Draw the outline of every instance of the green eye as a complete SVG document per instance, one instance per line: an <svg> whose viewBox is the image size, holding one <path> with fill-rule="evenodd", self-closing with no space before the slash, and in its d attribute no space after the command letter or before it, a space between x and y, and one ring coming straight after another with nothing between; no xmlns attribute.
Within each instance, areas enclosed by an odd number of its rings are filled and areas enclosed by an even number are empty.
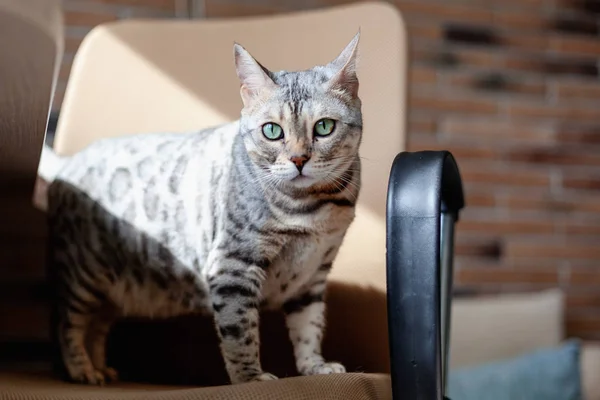
<svg viewBox="0 0 600 400"><path fill-rule="evenodd" d="M314 129L314 133L318 136L327 136L331 134L334 130L335 128L335 121L331 119L325 118L320 120L315 124Z"/></svg>
<svg viewBox="0 0 600 400"><path fill-rule="evenodd" d="M283 136L283 132L282 128L278 124L272 123L267 123L263 125L262 130L263 134L267 139L272 140L277 140L282 138Z"/></svg>

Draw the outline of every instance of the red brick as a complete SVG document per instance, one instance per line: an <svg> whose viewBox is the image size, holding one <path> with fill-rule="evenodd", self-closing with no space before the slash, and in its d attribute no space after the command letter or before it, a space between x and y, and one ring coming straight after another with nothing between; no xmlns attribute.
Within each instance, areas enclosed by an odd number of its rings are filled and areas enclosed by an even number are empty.
<svg viewBox="0 0 600 400"><path fill-rule="evenodd" d="M597 334L600 330L600 311L595 313L589 313L573 315L567 315L566 322L566 334L570 336L577 336L581 337L585 339L588 335L593 334Z"/></svg>
<svg viewBox="0 0 600 400"><path fill-rule="evenodd" d="M425 84L432 85L437 82L437 73L435 69L430 67L424 66L413 66L410 71L409 81L411 85L420 84Z"/></svg>
<svg viewBox="0 0 600 400"><path fill-rule="evenodd" d="M600 190L600 176L591 176L587 177L565 177L563 180L563 186L566 188L576 189L591 190L595 191Z"/></svg>
<svg viewBox="0 0 600 400"><path fill-rule="evenodd" d="M597 122L600 118L598 110L592 107L576 107L567 103L559 105L552 105L524 103L520 104L520 103L515 102L508 105L508 110L511 116L511 117L534 118L540 119L545 118L558 120L587 121Z"/></svg>
<svg viewBox="0 0 600 400"><path fill-rule="evenodd" d="M544 60L540 57L533 57L529 56L523 57L512 55L506 57L504 64L505 68L513 69L521 71L536 72L543 72L545 69L545 64Z"/></svg>
<svg viewBox="0 0 600 400"><path fill-rule="evenodd" d="M502 92L508 92L516 94L523 94L540 96L545 94L546 90L545 84L541 81L535 81L522 79L520 82L509 78L505 85L501 86L499 89L489 90L491 89L482 88L482 81L485 77L480 74L478 75L472 73L449 73L445 80L449 85L461 88L465 87L471 89L485 90L489 92L493 91Z"/></svg>
<svg viewBox="0 0 600 400"><path fill-rule="evenodd" d="M487 162L501 158L501 155L496 148L489 146L462 146L454 144L449 144L441 143L431 148L434 150L449 150L459 163L463 160L479 160Z"/></svg>
<svg viewBox="0 0 600 400"><path fill-rule="evenodd" d="M596 243L592 244L576 242L565 243L564 241L544 240L539 243L520 240L510 240L506 245L506 256L510 258L516 258L520 257L535 258L581 259L586 260L600 260L600 246Z"/></svg>
<svg viewBox="0 0 600 400"><path fill-rule="evenodd" d="M479 192L468 190L466 190L465 197L466 197L465 201L468 207L492 207L496 205L496 200L494 195L489 192Z"/></svg>
<svg viewBox="0 0 600 400"><path fill-rule="evenodd" d="M507 6L517 7L517 9L523 9L524 7L531 8L542 8L553 4L554 0L481 0L486 4L500 7L494 7L497 9L503 7L509 7Z"/></svg>
<svg viewBox="0 0 600 400"><path fill-rule="evenodd" d="M264 5L236 4L226 4L219 1L211 0L207 0L205 3L205 12L207 17L215 17L224 18L228 17L249 16L271 15L285 10L285 8Z"/></svg>
<svg viewBox="0 0 600 400"><path fill-rule="evenodd" d="M450 116L443 119L441 130L443 137L450 139L467 139L475 143L475 141L483 141L489 143L494 143L498 142L505 143L509 140L512 142L523 143L547 143L551 142L553 133L549 127L544 124L530 124L522 122L509 121L497 119L466 119L454 116Z"/></svg>
<svg viewBox="0 0 600 400"><path fill-rule="evenodd" d="M595 290L586 292L582 290L575 287L567 293L566 302L567 308L571 309L576 308L596 308L600 310L600 291Z"/></svg>
<svg viewBox="0 0 600 400"><path fill-rule="evenodd" d="M566 219L563 223L564 227L564 233L568 235L576 235L597 236L600 244L600 221L598 217L597 218L585 221L575 221L571 218Z"/></svg>
<svg viewBox="0 0 600 400"><path fill-rule="evenodd" d="M450 151L459 162L464 159L489 161L497 159L500 159L501 155L494 146L484 145L471 145L460 143L434 141L429 138L415 137L414 135L408 142L408 150L411 151L427 150Z"/></svg>
<svg viewBox="0 0 600 400"><path fill-rule="evenodd" d="M408 20L407 24L409 36L414 40L415 39L439 40L443 37L441 27L437 24L432 24L427 22L419 21Z"/></svg>
<svg viewBox="0 0 600 400"><path fill-rule="evenodd" d="M544 283L557 284L559 280L559 276L557 270L549 268L515 269L502 268L460 268L456 274L456 281L461 284L486 283L500 284L509 283L517 284L530 283L537 284Z"/></svg>
<svg viewBox="0 0 600 400"><path fill-rule="evenodd" d="M462 21L486 23L491 23L493 18L492 13L489 9L482 7L466 6L443 2L433 3L415 0L395 0L394 2L402 13L408 18L412 18L415 16L423 16L430 19L433 18L455 21Z"/></svg>
<svg viewBox="0 0 600 400"><path fill-rule="evenodd" d="M568 204L568 211L579 212L595 213L600 214L600 203L597 197L584 196L580 194L576 196L569 196L569 201L564 203Z"/></svg>
<svg viewBox="0 0 600 400"><path fill-rule="evenodd" d="M470 114L493 114L497 112L497 106L496 102L486 99L467 99L461 98L443 97L439 95L433 95L418 93L412 93L410 101L412 107L417 109L428 110L434 112L454 112Z"/></svg>
<svg viewBox="0 0 600 400"><path fill-rule="evenodd" d="M484 6L495 11L507 9L517 11L520 10L525 10L529 13L536 11L536 9L541 9L553 4L555 0L453 0L453 3L456 3L464 5L469 5Z"/></svg>
<svg viewBox="0 0 600 400"><path fill-rule="evenodd" d="M463 48L461 49L457 49L455 53L459 62L463 65L468 65L482 67L497 67L501 63L504 56L500 53L494 50L482 48Z"/></svg>
<svg viewBox="0 0 600 400"><path fill-rule="evenodd" d="M502 204L510 208L520 210L543 210L566 213L573 212L581 212L600 213L600 203L595 196L584 196L578 195L577 197L565 195L559 198L548 193L535 196L530 194L516 193L505 195Z"/></svg>
<svg viewBox="0 0 600 400"><path fill-rule="evenodd" d="M65 50L64 48L65 53L75 54L78 49L83 39L82 38L72 37L66 37L65 40Z"/></svg>
<svg viewBox="0 0 600 400"><path fill-rule="evenodd" d="M569 276L569 284L575 287L580 286L589 287L600 286L600 267L579 267L575 266L571 268Z"/></svg>
<svg viewBox="0 0 600 400"><path fill-rule="evenodd" d="M600 126L561 126L557 128L556 139L560 142L570 144L599 145L600 145Z"/></svg>
<svg viewBox="0 0 600 400"><path fill-rule="evenodd" d="M549 47L552 51L576 55L599 56L600 54L600 41L596 38L570 37L565 35L565 36L550 38Z"/></svg>
<svg viewBox="0 0 600 400"><path fill-rule="evenodd" d="M593 82L561 82L556 84L556 92L559 97L569 100L588 100L586 99L600 100L600 84Z"/></svg>
<svg viewBox="0 0 600 400"><path fill-rule="evenodd" d="M118 19L116 14L104 13L89 12L69 11L65 11L64 16L64 21L66 25L71 26L85 26L92 27L103 23L110 22L114 21Z"/></svg>
<svg viewBox="0 0 600 400"><path fill-rule="evenodd" d="M554 76L581 76L587 78L597 79L598 73L598 68L595 58L546 56L546 53L538 52L534 49L530 49L526 52L505 53L503 64L505 68L518 71L525 71L543 75L548 75L554 78Z"/></svg>
<svg viewBox="0 0 600 400"><path fill-rule="evenodd" d="M177 0L93 0L96 2L108 4L113 4L123 6L139 6L147 8L155 8L165 10L175 10Z"/></svg>
<svg viewBox="0 0 600 400"><path fill-rule="evenodd" d="M485 237L481 235L474 237L463 234L460 228L460 222L457 226L457 235L455 243L455 256L482 257L488 259L495 260L499 258L503 251L501 242L499 238L491 237Z"/></svg>
<svg viewBox="0 0 600 400"><path fill-rule="evenodd" d="M548 46L548 40L546 36L537 34L525 34L517 32L508 32L502 35L502 43L508 46L524 50L539 51L544 51Z"/></svg>
<svg viewBox="0 0 600 400"><path fill-rule="evenodd" d="M561 211L565 209L566 206L559 200L553 199L549 193L543 193L536 195L517 193L507 194L505 193L500 203L501 204L509 208L519 210L552 210L556 211L556 207Z"/></svg>
<svg viewBox="0 0 600 400"><path fill-rule="evenodd" d="M548 23L541 13L523 12L523 10L515 11L503 11L500 8L494 15L494 25L507 29L532 30L540 30L547 27Z"/></svg>
<svg viewBox="0 0 600 400"><path fill-rule="evenodd" d="M480 232L485 232L499 235L522 234L536 234L534 233L550 234L554 233L556 229L553 221L549 219L533 219L509 218L495 219L491 218L486 220L480 219L477 220L463 217L460 223L460 229L465 232L475 233Z"/></svg>
<svg viewBox="0 0 600 400"><path fill-rule="evenodd" d="M466 47L449 49L445 47L434 45L430 40L422 43L415 41L410 48L410 58L413 62L439 65L441 67L451 67L455 65L466 66L473 66L485 68L493 68L501 65L504 55L496 51L478 47Z"/></svg>
<svg viewBox="0 0 600 400"><path fill-rule="evenodd" d="M409 124L409 131L411 135L417 134L428 133L435 133L437 129L437 124L435 119L430 117L421 117L409 116L410 119Z"/></svg>
<svg viewBox="0 0 600 400"><path fill-rule="evenodd" d="M593 151L589 151L576 147L568 148L564 146L558 146L556 147L518 147L510 150L507 158L511 161L539 164L572 165L589 165L600 166L600 153Z"/></svg>
<svg viewBox="0 0 600 400"><path fill-rule="evenodd" d="M515 169L496 171L484 168L483 166L477 167L460 163L462 177L464 181L471 183L505 185L515 187L548 187L550 183L550 176L548 172L525 169Z"/></svg>

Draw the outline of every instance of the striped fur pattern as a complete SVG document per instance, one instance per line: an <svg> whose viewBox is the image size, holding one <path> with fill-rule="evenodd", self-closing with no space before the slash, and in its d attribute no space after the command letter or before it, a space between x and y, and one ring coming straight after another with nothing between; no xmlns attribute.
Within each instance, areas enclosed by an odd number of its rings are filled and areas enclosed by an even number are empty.
<svg viewBox="0 0 600 400"><path fill-rule="evenodd" d="M324 360L320 351L325 325L324 295L327 275L353 217L360 184L360 160L358 153L362 131L362 119L355 65L358 34L336 59L327 65L296 72L269 72L236 43L234 53L244 106L239 121L198 132L182 134L145 134L97 141L72 157L62 158L47 192L50 239L50 266L57 293L54 317L56 339L68 377L77 382L100 384L117 378L117 372L106 365L105 342L112 323L121 316L164 318L190 313L212 314L231 383L277 379L260 367L258 326L260 309L284 309L299 373L306 375L345 372L341 364ZM325 117L335 121L334 132L324 137L315 135L315 123ZM261 130L266 123L275 123L282 127L283 138L269 141Z"/></svg>

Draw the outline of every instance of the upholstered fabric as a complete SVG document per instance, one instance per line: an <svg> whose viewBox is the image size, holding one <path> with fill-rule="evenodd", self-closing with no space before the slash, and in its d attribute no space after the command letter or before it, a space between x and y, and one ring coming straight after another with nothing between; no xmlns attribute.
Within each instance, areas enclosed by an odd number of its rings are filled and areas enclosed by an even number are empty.
<svg viewBox="0 0 600 400"><path fill-rule="evenodd" d="M13 373L0 373L0 398L8 400L69 400L90 399L115 400L119 399L128 400L139 399L156 400L160 399L171 400L233 400L237 399L252 400L301 400L308 399L331 400L391 400L391 389L389 376L376 374L341 374L321 376L289 378L275 381L202 388L142 385L138 384L121 384L102 387L79 385L61 382L44 373L29 373L25 374Z"/></svg>

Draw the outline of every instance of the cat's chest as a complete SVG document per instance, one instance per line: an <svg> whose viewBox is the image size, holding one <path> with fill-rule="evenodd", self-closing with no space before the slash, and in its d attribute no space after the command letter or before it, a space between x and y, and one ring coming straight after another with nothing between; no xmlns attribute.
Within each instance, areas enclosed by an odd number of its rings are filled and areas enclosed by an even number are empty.
<svg viewBox="0 0 600 400"><path fill-rule="evenodd" d="M355 216L355 211L354 207L346 206L341 207L333 202L328 202L318 208L316 211L308 213L278 213L279 218L286 221L286 224L290 227L305 229L311 232L314 232L324 239L327 236L336 236L338 232L342 232L346 230L352 222Z"/></svg>
<svg viewBox="0 0 600 400"><path fill-rule="evenodd" d="M265 307L270 308L280 307L286 301L306 289L307 285L322 264L325 254L333 248L339 246L342 234L334 234L315 237L299 238L293 241L284 248L280 255L271 266L266 280L263 286L263 298Z"/></svg>

